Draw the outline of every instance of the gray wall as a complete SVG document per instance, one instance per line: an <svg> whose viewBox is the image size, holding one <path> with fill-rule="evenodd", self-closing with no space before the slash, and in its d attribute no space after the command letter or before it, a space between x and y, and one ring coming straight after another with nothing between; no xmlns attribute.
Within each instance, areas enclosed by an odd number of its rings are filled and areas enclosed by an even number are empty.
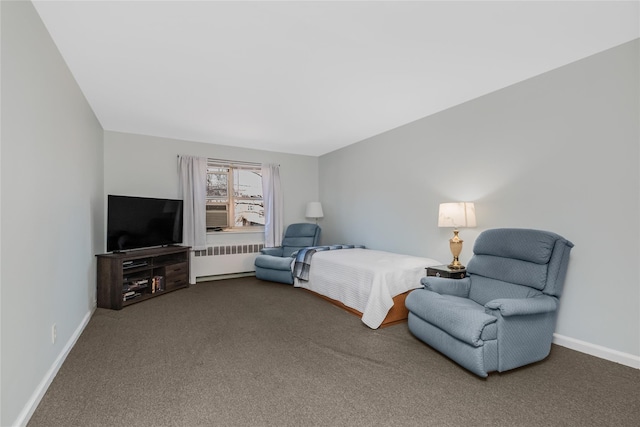
<svg viewBox="0 0 640 427"><path fill-rule="evenodd" d="M640 361L639 228L639 119L638 60L639 44L636 40L334 152L320 157L320 194L325 212L323 226L326 243L361 243L373 248L434 258L448 263L451 259L447 241L452 230L437 228L438 203L450 201L473 201L476 205L478 228L460 230L465 243L461 263L468 261L475 236L484 229L500 227L519 227L545 229L559 233L575 243L560 311L557 333L571 339L625 353Z"/></svg>
<svg viewBox="0 0 640 427"><path fill-rule="evenodd" d="M31 2L2 2L1 6L1 112L2 118L1 141L1 289L1 404L0 425L6 426L25 421L36 396L42 393L95 307L96 271L94 256L103 246L102 129L44 27ZM52 326L57 324L57 341L52 344Z"/></svg>
<svg viewBox="0 0 640 427"><path fill-rule="evenodd" d="M104 148L104 179L105 199L107 194L114 194L174 198L178 197L178 182L177 155L193 155L231 160L279 164L285 211L284 216L285 224L311 221L304 217L307 202L318 200L318 157L289 154L195 142L117 132L105 131ZM216 243L209 238L209 243Z"/></svg>

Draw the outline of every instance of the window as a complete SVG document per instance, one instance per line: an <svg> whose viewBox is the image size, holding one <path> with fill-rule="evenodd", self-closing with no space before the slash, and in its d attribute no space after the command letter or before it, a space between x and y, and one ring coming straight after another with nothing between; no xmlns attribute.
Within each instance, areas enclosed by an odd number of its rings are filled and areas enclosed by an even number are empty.
<svg viewBox="0 0 640 427"><path fill-rule="evenodd" d="M240 166L218 161L209 161L207 171L207 185L206 222L208 231L221 228L237 228L264 227L264 205L263 200L261 166Z"/></svg>

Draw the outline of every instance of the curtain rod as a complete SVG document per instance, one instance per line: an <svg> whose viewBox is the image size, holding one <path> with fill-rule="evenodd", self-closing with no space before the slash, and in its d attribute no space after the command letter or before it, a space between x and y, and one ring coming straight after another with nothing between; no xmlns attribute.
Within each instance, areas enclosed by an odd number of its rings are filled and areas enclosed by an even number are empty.
<svg viewBox="0 0 640 427"><path fill-rule="evenodd" d="M207 160L209 162L217 162L221 164L233 165L244 166L258 166L262 167L263 163L255 162L242 161L238 161L223 159L212 158L208 157ZM177 158L178 158L182 157L178 153ZM277 164L278 167L281 164Z"/></svg>
<svg viewBox="0 0 640 427"><path fill-rule="evenodd" d="M238 161L232 160L221 159L213 158L207 158L207 162L219 163L223 165L228 165L249 166L262 166L262 164L257 162ZM179 159L181 155L178 154L177 156Z"/></svg>
<svg viewBox="0 0 640 427"><path fill-rule="evenodd" d="M220 159L214 158L207 158L208 162L226 164L234 165L247 166L262 166L262 164L260 163L255 162L239 161Z"/></svg>

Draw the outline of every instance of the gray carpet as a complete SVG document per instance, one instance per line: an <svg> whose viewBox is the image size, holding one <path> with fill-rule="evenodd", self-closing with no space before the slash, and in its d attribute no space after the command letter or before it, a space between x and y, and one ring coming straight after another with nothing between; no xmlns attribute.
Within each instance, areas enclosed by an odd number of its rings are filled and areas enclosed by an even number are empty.
<svg viewBox="0 0 640 427"><path fill-rule="evenodd" d="M492 373L488 379L479 379L411 336L405 323L379 330L368 329L359 319L302 290L249 278L203 283L115 311L98 309L69 355L27 426L452 426L636 426L640 421L640 371L554 345L550 356L542 362L505 373Z"/></svg>

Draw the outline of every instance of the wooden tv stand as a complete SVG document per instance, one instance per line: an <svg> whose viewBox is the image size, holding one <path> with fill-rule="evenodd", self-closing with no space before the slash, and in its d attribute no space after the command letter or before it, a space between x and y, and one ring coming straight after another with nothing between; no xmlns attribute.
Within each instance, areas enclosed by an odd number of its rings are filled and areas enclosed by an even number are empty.
<svg viewBox="0 0 640 427"><path fill-rule="evenodd" d="M119 310L126 306L139 302L179 289L189 287L189 255L190 247L178 246L156 248L118 252L97 255L97 307Z"/></svg>

